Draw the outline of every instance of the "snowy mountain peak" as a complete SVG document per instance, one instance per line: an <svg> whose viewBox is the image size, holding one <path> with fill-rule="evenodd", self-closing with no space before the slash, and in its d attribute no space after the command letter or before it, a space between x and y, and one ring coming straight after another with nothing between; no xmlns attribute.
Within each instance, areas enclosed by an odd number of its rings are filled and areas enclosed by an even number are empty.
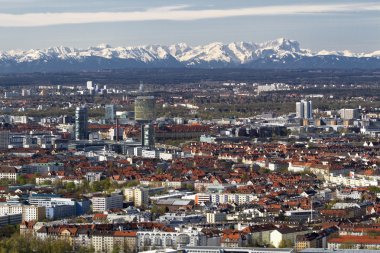
<svg viewBox="0 0 380 253"><path fill-rule="evenodd" d="M256 68L325 68L329 67L336 68L346 68L350 67L363 68L371 68L380 67L380 51L359 54L348 51L328 51L324 50L316 52L301 48L297 41L283 38L261 43L245 42L233 42L226 44L219 42L215 42L204 45L190 46L185 43L174 44L169 46L155 45L120 47L113 47L107 44L103 44L85 49L78 49L61 46L43 49L0 51L0 72L29 71L49 71L72 70L76 71L93 69L97 70L105 68L152 67L200 67L204 68L215 67L237 67L242 66Z"/></svg>
<svg viewBox="0 0 380 253"><path fill-rule="evenodd" d="M284 38L279 38L279 39L262 43L261 42L260 46L266 49L270 49L287 51L292 52L299 52L301 51L299 43L297 41L291 40Z"/></svg>
<svg viewBox="0 0 380 253"><path fill-rule="evenodd" d="M101 49L113 48L112 47L112 46L108 44L104 43L97 45L96 48Z"/></svg>
<svg viewBox="0 0 380 253"><path fill-rule="evenodd" d="M179 44L174 44L169 46L168 49L169 53L174 57L176 58L181 56L188 51L191 50L191 47L185 43L177 43Z"/></svg>

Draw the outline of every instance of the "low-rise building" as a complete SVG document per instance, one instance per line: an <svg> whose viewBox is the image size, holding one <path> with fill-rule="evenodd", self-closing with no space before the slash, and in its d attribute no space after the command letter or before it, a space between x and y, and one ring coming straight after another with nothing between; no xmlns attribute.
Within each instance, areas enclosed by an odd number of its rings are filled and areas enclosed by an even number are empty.
<svg viewBox="0 0 380 253"><path fill-rule="evenodd" d="M17 176L18 173L16 168L14 167L0 167L0 180L5 179L11 182L16 182Z"/></svg>
<svg viewBox="0 0 380 253"><path fill-rule="evenodd" d="M206 217L207 223L218 223L226 221L226 213L214 211L215 212L208 212L206 213Z"/></svg>
<svg viewBox="0 0 380 253"><path fill-rule="evenodd" d="M45 207L33 205L29 205L19 204L20 203L14 204L2 203L0 206L0 215L21 214L22 214L22 221L39 221L43 220L46 216L46 214Z"/></svg>
<svg viewBox="0 0 380 253"><path fill-rule="evenodd" d="M248 243L247 237L245 233L237 230L224 230L221 239L221 247L230 248L234 248L243 247L247 245Z"/></svg>
<svg viewBox="0 0 380 253"><path fill-rule="evenodd" d="M22 213L18 213L16 214L10 214L0 215L0 227L7 225L12 225L21 224L22 222Z"/></svg>
<svg viewBox="0 0 380 253"><path fill-rule="evenodd" d="M299 227L289 228L291 227L281 227L271 232L270 237L270 244L277 248L282 247L291 247L295 244L296 238L299 235L303 235L309 233L309 230Z"/></svg>
<svg viewBox="0 0 380 253"><path fill-rule="evenodd" d="M246 247L236 248L216 247L192 247L189 246L181 248L182 252L187 253L229 253L227 252L236 253L294 253L294 249L290 248L283 249L269 248L252 248Z"/></svg>
<svg viewBox="0 0 380 253"><path fill-rule="evenodd" d="M186 246L206 246L206 237L203 233L196 230L190 228L179 232L169 232L156 230L152 231L137 231L137 247L139 251L150 250L154 248L156 249L169 248L178 248Z"/></svg>
<svg viewBox="0 0 380 253"><path fill-rule="evenodd" d="M329 239L328 242L328 248L331 249L343 249L341 248L348 249L365 249L380 250L380 236L371 236L367 235L365 236L354 236L349 235L345 236L341 236Z"/></svg>
<svg viewBox="0 0 380 253"><path fill-rule="evenodd" d="M221 204L229 203L242 204L248 203L258 199L259 198L255 195L253 194L248 194L230 193L223 193L219 194L210 194L210 199L212 203Z"/></svg>
<svg viewBox="0 0 380 253"><path fill-rule="evenodd" d="M339 185L341 185L349 187L363 187L374 186L378 186L378 180L374 179L359 178L354 176L355 175L348 177L341 175L341 174L337 176L331 173L329 177L327 177L327 181L332 184Z"/></svg>

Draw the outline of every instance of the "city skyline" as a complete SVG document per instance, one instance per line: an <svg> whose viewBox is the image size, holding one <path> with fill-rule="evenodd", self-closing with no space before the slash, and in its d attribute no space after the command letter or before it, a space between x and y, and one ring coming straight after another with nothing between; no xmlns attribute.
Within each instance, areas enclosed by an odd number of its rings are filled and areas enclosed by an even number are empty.
<svg viewBox="0 0 380 253"><path fill-rule="evenodd" d="M0 252L109 253L120 252L141 253L260 253L327 253L380 252L380 2L373 0L266 0L192 0L139 0L0 0L0 199Z"/></svg>

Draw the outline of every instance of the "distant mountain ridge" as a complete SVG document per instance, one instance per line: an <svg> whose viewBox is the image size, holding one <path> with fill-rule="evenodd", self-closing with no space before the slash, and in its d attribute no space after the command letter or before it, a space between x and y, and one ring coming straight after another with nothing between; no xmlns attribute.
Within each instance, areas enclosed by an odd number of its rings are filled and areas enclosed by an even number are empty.
<svg viewBox="0 0 380 253"><path fill-rule="evenodd" d="M248 68L301 69L326 68L349 69L354 68L373 69L380 68L380 50L372 53L353 53L349 51L327 51L313 52L307 49L302 49L297 41L281 38L276 40L261 43L243 42L236 42L225 44L217 42L199 46L192 47L184 43L175 44L169 46L153 45L129 47L112 47L105 44L85 49L79 49L68 47L55 47L43 49L0 51L0 73L80 71L94 71L106 69L141 68L176 68L180 67L197 68Z"/></svg>

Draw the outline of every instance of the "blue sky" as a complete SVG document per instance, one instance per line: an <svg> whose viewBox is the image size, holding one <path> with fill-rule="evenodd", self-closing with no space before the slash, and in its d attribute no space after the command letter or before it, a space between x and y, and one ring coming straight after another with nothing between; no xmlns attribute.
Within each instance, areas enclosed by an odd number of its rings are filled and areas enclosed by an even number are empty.
<svg viewBox="0 0 380 253"><path fill-rule="evenodd" d="M324 0L317 1L307 0L208 0L156 0L152 1L140 0L0 0L0 50L40 48L63 45L84 48L104 43L114 46L125 46L151 44L169 44L183 42L193 45L203 44L216 41L226 42L241 41L261 42L283 37L299 41L302 47L314 50L350 50L356 52L368 52L380 50L380 1Z"/></svg>

